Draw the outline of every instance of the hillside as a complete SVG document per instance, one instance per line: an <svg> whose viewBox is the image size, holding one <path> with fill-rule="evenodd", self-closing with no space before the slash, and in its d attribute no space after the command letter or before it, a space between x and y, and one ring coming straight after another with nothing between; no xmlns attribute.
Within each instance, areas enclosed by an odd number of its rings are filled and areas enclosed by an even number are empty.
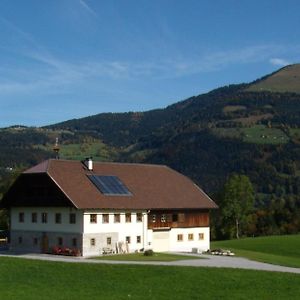
<svg viewBox="0 0 300 300"><path fill-rule="evenodd" d="M61 158L80 159L92 155L95 160L154 163L165 164L190 177L218 201L217 196L228 176L233 173L246 174L253 184L257 195L256 199L255 226L249 229L249 233L261 234L297 232L300 228L300 96L286 83L300 77L300 66L296 65L284 68L251 84L232 85L216 89L208 93L192 97L164 108L145 112L104 113L80 119L71 120L43 128L29 128L19 127L0 129L0 175L3 179L10 176L10 168L16 169L30 166L44 159L54 156L52 149L56 137L59 138ZM284 78L282 85L286 87L286 92L252 91L253 87L275 79L273 78Z"/></svg>
<svg viewBox="0 0 300 300"><path fill-rule="evenodd" d="M259 91L279 92L300 93L300 64L290 65L285 67L274 73L269 76L267 76L250 85L250 87L246 90L251 91L261 92Z"/></svg>

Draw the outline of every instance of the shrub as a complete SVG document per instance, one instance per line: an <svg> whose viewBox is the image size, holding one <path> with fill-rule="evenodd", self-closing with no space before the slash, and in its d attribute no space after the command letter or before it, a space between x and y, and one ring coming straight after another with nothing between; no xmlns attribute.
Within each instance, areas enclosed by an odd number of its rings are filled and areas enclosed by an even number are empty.
<svg viewBox="0 0 300 300"><path fill-rule="evenodd" d="M150 250L145 250L144 252L144 256L153 256L154 253L153 250L149 249Z"/></svg>

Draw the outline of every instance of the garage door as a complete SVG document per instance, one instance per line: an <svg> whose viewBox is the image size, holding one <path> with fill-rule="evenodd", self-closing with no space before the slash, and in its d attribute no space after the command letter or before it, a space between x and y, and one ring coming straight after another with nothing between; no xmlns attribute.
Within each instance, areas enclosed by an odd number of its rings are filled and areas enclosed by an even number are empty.
<svg viewBox="0 0 300 300"><path fill-rule="evenodd" d="M157 252L164 252L169 251L169 242L170 232L169 230L167 231L154 231L152 237L152 246L154 251Z"/></svg>

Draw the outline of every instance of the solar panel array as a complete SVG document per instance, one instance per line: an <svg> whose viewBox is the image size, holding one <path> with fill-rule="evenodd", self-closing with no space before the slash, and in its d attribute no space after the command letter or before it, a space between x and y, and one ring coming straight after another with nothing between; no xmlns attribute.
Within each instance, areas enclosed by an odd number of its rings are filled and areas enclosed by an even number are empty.
<svg viewBox="0 0 300 300"><path fill-rule="evenodd" d="M117 176L97 175L87 175L88 177L92 182L98 189L100 192L106 195L123 195L128 196L132 195L130 191L127 188Z"/></svg>

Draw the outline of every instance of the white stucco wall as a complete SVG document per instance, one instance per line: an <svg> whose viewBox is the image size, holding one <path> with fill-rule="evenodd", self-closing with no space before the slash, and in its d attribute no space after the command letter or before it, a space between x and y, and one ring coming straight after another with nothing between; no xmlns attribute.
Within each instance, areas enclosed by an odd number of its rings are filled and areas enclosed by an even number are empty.
<svg viewBox="0 0 300 300"><path fill-rule="evenodd" d="M137 221L137 212L131 212L131 222L126 222L125 213L130 213L123 211L110 211L95 210L91 211L85 211L83 217L83 232L85 241L84 242L84 255L94 255L94 253L100 253L104 246L105 247L115 248L116 241L126 243L126 237L130 237L130 242L128 245L129 252L133 252L140 249L145 248L145 243L147 243L147 227L148 217L145 211L139 211L142 215L142 221ZM107 237L112 237L113 245L106 245L105 240L101 239L101 234ZM91 214L97 214L97 223L91 223L90 218ZM103 223L103 214L109 214L109 223ZM114 214L120 214L120 222L115 224L114 220ZM94 246L89 245L90 239L95 239L96 245ZM140 237L140 241L138 244L137 239L138 235ZM114 239L117 235L117 241Z"/></svg>
<svg viewBox="0 0 300 300"><path fill-rule="evenodd" d="M75 233L82 233L83 227L83 211L70 208L60 207L47 207L43 208L37 207L12 207L11 210L11 230L39 231L44 232L52 232ZM76 213L76 224L69 224L69 217L70 213ZM55 224L55 213L61 213L61 224ZM37 213L37 223L32 223L32 213ZM47 223L42 223L42 213L47 213ZM24 222L19 222L19 214L20 212L24 213Z"/></svg>
<svg viewBox="0 0 300 300"><path fill-rule="evenodd" d="M156 231L148 230L148 248L152 249L156 252L172 251L183 252L191 252L193 248L197 248L200 251L205 251L209 249L210 245L210 231L209 227L195 227L191 228L174 228L169 230L163 231ZM182 235L183 239L182 241L178 241L178 234ZM202 233L204 238L203 240L199 240L199 234ZM189 234L193 234L193 240L189 240L188 237Z"/></svg>

